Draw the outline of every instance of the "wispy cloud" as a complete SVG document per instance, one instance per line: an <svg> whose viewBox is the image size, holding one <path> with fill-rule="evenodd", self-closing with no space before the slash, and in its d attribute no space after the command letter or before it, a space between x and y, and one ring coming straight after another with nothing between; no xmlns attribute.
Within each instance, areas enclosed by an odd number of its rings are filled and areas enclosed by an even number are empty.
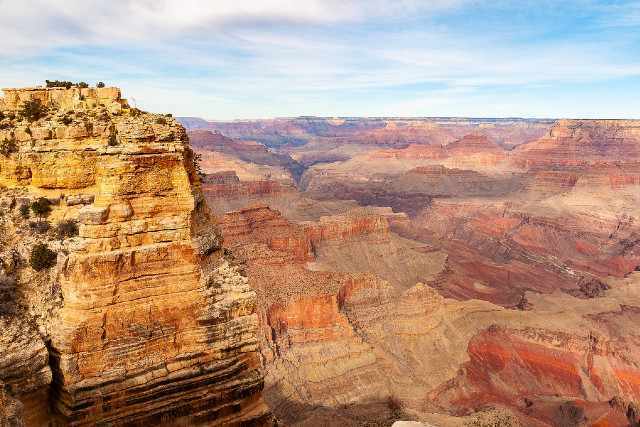
<svg viewBox="0 0 640 427"><path fill-rule="evenodd" d="M32 84L45 79L60 78L93 81L102 80L120 85L145 108L218 118L313 114L407 114L412 115L439 114L437 108L481 115L512 115L504 111L509 107L520 114L567 115L573 99L581 99L575 114L591 107L594 114L639 115L629 94L640 88L640 38L636 26L640 2L615 2L615 6L594 0L577 0L565 2L500 0L493 2L474 0L397 1L367 0L275 0L249 1L235 0L129 1L29 0L21 2L0 0L0 85ZM629 88L628 93L612 90L602 92L602 85L613 87L623 81ZM627 113L620 105L630 105Z"/></svg>
<svg viewBox="0 0 640 427"><path fill-rule="evenodd" d="M227 0L114 0L107 2L96 0L0 0L0 35L4 53L21 49L39 49L72 44L107 44L120 41L141 42L169 40L180 35L222 33L233 27L280 23L301 24L326 24L361 21L373 17L392 17L441 10L459 5L464 0L397 0L390 2L383 0L264 0L257 1Z"/></svg>

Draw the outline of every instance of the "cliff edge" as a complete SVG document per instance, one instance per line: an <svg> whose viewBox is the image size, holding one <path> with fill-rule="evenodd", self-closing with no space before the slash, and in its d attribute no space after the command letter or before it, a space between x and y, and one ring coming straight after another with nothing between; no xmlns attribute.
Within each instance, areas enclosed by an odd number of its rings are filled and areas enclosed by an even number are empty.
<svg viewBox="0 0 640 427"><path fill-rule="evenodd" d="M256 296L228 254L222 250L222 239L203 197L194 157L184 129L172 117L148 113L129 107L117 88L73 88L5 89L0 102L0 196L2 235L0 285L0 322L8 327L0 328L0 421L38 426L52 419L55 425L229 425L269 423L270 416L261 396L263 385L257 337Z"/></svg>

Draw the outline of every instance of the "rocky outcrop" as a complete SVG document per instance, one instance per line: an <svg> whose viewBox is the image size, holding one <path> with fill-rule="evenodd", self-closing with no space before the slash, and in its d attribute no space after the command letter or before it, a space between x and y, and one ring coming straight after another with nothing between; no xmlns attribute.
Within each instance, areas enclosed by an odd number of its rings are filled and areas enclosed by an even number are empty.
<svg viewBox="0 0 640 427"><path fill-rule="evenodd" d="M123 106L127 106L127 101L121 98L121 93L119 88L114 87L92 88L85 88L75 87L67 89L62 87L50 88L38 88L3 88L4 96L0 105L5 110L14 111L20 108L25 101L38 100L44 106L69 111L86 108L93 108L98 106L102 106L113 112L119 112Z"/></svg>
<svg viewBox="0 0 640 427"><path fill-rule="evenodd" d="M29 198L45 197L52 202L51 221L74 220L78 225L78 236L64 239L59 247L57 261L50 273L58 285L64 302L54 315L42 322L41 331L50 341L48 355L41 340L31 340L29 346L9 356L0 353L0 377L28 411L30 401L39 398L24 384L45 385L53 372L51 387L40 398L43 403L49 390L54 421L61 425L142 425L187 423L191 425L227 425L268 422L269 415L261 397L263 382L259 359L255 294L221 247L222 240L204 200L185 130L171 118L128 109L117 88L94 89L31 89L6 91L5 108L14 109L27 100L38 99L44 108L40 118L22 119L5 117L0 136L8 148L0 160L0 181L5 187L26 193ZM4 378L5 366L21 354L39 354L23 368L6 368L18 379ZM8 318L12 323L20 315L13 313ZM32 317L27 313L23 317L30 323Z"/></svg>
<svg viewBox="0 0 640 427"><path fill-rule="evenodd" d="M28 426L46 425L49 421L48 408L48 396L52 375L49 365L49 356L43 340L33 326L19 316L0 316L0 402L5 399L5 415L0 409L0 426L4 415L7 420L9 426L17 425L18 420Z"/></svg>
<svg viewBox="0 0 640 427"><path fill-rule="evenodd" d="M232 248L242 244L265 244L270 250L281 254L278 263L291 262L304 262L312 259L312 249L310 239L302 228L296 226L281 216L279 212L261 204L234 212L230 212L224 215L221 224L222 231L227 245Z"/></svg>
<svg viewBox="0 0 640 427"><path fill-rule="evenodd" d="M534 142L519 146L513 153L514 160L519 166L528 168L581 166L604 161L613 162L618 161L627 162L640 160L640 122L631 120L560 120L551 128L546 136Z"/></svg>
<svg viewBox="0 0 640 427"><path fill-rule="evenodd" d="M229 247L242 246L259 243L264 244L272 251L280 253L284 258L279 258L281 263L285 261L301 263L314 260L314 248L324 242L330 241L343 242L365 236L378 240L388 240L389 232L389 219L383 214L377 213L376 209L366 210L356 210L344 214L322 217L317 221L309 221L298 223L294 223L283 217L279 211L272 209L265 205L257 204L237 211L228 212L223 216L220 224L226 243ZM391 213L390 217L397 217Z"/></svg>
<svg viewBox="0 0 640 427"><path fill-rule="evenodd" d="M389 233L389 220L385 215L381 215L375 210L354 210L344 214L321 217L318 222L314 223L309 222L304 224L306 233L313 244L318 244L323 241L336 241L340 242L361 236L372 236L384 239L388 237Z"/></svg>

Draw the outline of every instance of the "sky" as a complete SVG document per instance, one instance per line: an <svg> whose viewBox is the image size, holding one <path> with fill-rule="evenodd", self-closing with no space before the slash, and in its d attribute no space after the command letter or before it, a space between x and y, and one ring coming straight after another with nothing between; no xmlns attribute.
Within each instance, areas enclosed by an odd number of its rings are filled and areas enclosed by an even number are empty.
<svg viewBox="0 0 640 427"><path fill-rule="evenodd" d="M142 109L217 120L248 119L309 115L322 116L430 116L580 118L640 118L640 1L569 0L252 0L108 0L0 0L0 87L33 86L46 80L101 81L121 88L130 102Z"/></svg>

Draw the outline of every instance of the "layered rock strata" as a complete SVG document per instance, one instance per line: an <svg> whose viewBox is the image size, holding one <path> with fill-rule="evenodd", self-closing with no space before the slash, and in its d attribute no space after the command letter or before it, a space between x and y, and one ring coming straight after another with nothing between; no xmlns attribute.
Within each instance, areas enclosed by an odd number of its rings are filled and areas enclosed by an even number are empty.
<svg viewBox="0 0 640 427"><path fill-rule="evenodd" d="M58 251L54 274L63 298L63 305L42 324L42 333L49 341L49 362L53 376L50 389L54 423L61 425L179 425L227 425L268 422L269 416L260 396L263 385L256 332L257 322L255 294L221 247L221 238L202 195L190 147L184 129L171 118L130 109L116 88L92 89L43 89L5 90L4 108L9 111L0 130L0 139L8 148L0 160L0 183L7 188L22 189L30 198L45 197L52 203L51 221L74 220L78 225L78 235L64 240ZM43 109L39 117L20 120L20 108L28 101L38 99ZM7 358L0 353L0 372ZM18 394L18 398L26 408L28 399Z"/></svg>

